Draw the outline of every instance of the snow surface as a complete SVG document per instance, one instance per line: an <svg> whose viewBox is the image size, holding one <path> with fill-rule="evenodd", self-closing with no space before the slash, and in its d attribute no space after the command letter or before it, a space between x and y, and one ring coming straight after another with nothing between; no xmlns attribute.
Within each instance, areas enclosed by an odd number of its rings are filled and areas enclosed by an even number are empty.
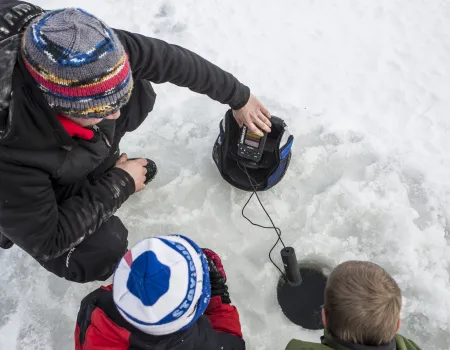
<svg viewBox="0 0 450 350"><path fill-rule="evenodd" d="M402 288L404 299L402 334L415 340L425 349L448 349L450 342L450 210L450 120L450 0L282 0L276 1L144 0L38 0L47 9L76 5L96 14L113 26L157 37L189 48L234 74L262 99L272 113L285 119L296 137L290 169L282 183L261 196L275 222L282 228L285 241L294 246L300 259L313 258L335 265L349 259L365 259L381 264L396 278ZM226 107L182 88L166 84L155 87L158 95L156 108L142 127L124 140L121 148L132 156L148 156L159 164L159 175L150 187L131 198L118 213L130 230L130 245L154 234L183 233L222 254L228 275L232 299L239 308L248 349L282 349L294 337L318 342L320 333L305 331L287 322L277 305L275 291L278 272L268 261L267 253L274 241L275 233L250 226L239 213L249 194L231 188L220 177L211 158L211 149ZM59 279L49 274L17 247L0 253L0 349L73 349L73 331L80 300L100 284L77 285ZM254 201L248 210L252 218L262 223L268 223L262 211Z"/></svg>

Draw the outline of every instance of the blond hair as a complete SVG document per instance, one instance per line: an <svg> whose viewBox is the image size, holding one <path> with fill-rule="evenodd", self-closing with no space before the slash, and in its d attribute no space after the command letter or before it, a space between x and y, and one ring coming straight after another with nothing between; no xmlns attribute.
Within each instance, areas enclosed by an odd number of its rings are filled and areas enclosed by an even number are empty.
<svg viewBox="0 0 450 350"><path fill-rule="evenodd" d="M401 291L395 280L381 267L373 263L361 261L348 261L337 266L330 275L326 286L324 306L327 320L327 328L335 336L341 340L357 344L370 345L379 345L389 343L394 337L396 332L402 304Z"/></svg>

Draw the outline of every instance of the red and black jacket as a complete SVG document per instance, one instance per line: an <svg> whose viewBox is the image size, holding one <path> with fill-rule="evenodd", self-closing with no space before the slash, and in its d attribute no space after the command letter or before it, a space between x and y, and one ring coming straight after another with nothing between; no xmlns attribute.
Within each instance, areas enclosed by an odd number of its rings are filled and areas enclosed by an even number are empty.
<svg viewBox="0 0 450 350"><path fill-rule="evenodd" d="M99 350L104 349L119 350L131 349L136 350L167 350L171 349L178 350L220 350L245 350L245 343L242 338L241 327L238 312L234 306L222 304L220 297L212 298L206 313L193 325L187 330L164 336L154 336L146 334L135 328L122 317L116 308L113 299L112 286L99 288L83 299L78 315L75 333L75 350Z"/></svg>

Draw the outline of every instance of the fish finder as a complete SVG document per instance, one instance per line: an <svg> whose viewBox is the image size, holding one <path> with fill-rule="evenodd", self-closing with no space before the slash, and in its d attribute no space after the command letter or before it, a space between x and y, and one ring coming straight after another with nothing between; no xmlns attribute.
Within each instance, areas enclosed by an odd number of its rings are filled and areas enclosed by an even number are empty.
<svg viewBox="0 0 450 350"><path fill-rule="evenodd" d="M244 125L241 130L241 134L239 139L238 148L238 156L252 161L257 163L261 160L263 153L265 144L267 137L267 133L264 133L263 138L257 135L248 130L247 126Z"/></svg>

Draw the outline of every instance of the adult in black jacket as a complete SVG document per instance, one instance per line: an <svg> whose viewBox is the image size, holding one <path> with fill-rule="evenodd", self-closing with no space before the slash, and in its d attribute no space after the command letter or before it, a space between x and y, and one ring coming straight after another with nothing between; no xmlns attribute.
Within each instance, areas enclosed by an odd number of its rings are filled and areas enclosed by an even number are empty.
<svg viewBox="0 0 450 350"><path fill-rule="evenodd" d="M70 9L46 12L34 5L17 1L8 1L0 6L0 246L8 249L13 243L27 252L48 270L61 277L78 282L105 280L112 274L114 266L127 249L127 230L114 213L133 193L144 188L144 184L154 175L153 163L144 159L128 160L125 154L119 160L119 143L125 133L135 130L152 110L156 97L150 82L159 83L170 82L203 94L232 108L239 124L245 123L255 132L270 131L269 113L235 77L188 50L159 40L121 30L109 28L97 19L81 10ZM78 60L93 60L112 53L111 46L126 55L105 74L105 85L99 77L91 81L70 80L71 75L59 67L65 65L74 70L78 69ZM84 46L92 34L94 38L105 35L109 41L100 41L94 51L104 50L95 58L89 50L72 58L64 44ZM97 94L86 103L79 94L82 89L89 90L93 85ZM56 76L44 66L55 63L59 74L66 76ZM54 43L49 48L48 37L58 32ZM54 26L62 19L74 23L64 23L60 30ZM99 93L96 89L99 85L104 87ZM112 78L115 68L119 72ZM111 82L113 88L106 90ZM41 49L34 57L33 52Z"/></svg>

